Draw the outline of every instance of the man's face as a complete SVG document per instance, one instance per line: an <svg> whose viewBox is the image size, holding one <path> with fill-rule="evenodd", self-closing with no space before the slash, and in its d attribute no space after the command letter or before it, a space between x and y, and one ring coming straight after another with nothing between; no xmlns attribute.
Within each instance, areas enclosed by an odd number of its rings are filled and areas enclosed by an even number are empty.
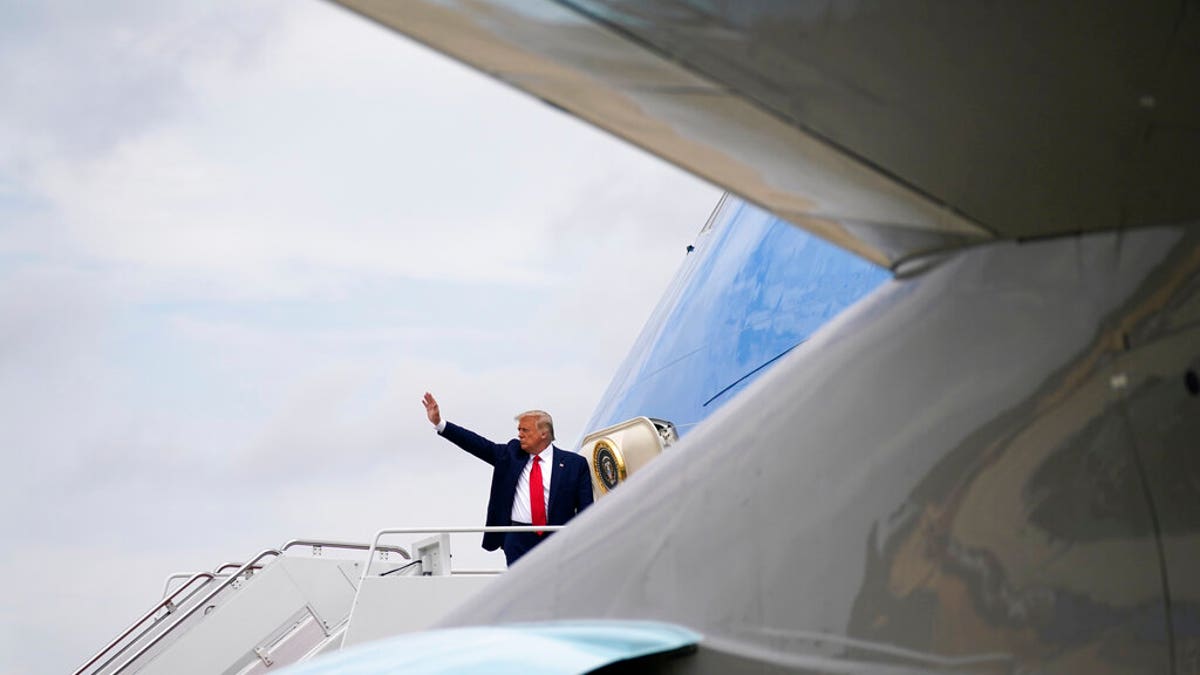
<svg viewBox="0 0 1200 675"><path fill-rule="evenodd" d="M518 439L522 450L531 454L536 454L549 445L548 433L538 428L536 416L524 416L518 422Z"/></svg>

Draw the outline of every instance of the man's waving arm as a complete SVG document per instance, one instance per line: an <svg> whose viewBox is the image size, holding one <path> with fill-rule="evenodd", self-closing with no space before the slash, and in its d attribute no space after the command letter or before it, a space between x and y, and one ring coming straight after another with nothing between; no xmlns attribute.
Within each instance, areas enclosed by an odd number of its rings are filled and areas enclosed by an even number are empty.
<svg viewBox="0 0 1200 675"><path fill-rule="evenodd" d="M429 420L436 427L439 434L473 455L490 464L495 465L499 457L503 456L505 445L497 444L466 429L448 422L441 417L439 405L431 393L425 392L422 402Z"/></svg>

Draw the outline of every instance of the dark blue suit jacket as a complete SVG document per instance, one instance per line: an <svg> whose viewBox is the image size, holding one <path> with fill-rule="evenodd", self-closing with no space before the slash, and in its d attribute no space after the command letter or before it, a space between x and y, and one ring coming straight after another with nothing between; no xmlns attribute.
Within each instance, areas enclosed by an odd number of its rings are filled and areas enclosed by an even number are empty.
<svg viewBox="0 0 1200 675"><path fill-rule="evenodd" d="M490 526L511 526L511 514L517 483L529 457L521 448L518 440L513 439L504 444L498 444L455 424L448 422L440 435L494 467L492 477L486 524ZM551 485L547 511L547 525L563 525L593 502L593 490L587 462L580 455L553 447ZM490 551L502 547L505 533L486 533L483 538L483 548Z"/></svg>

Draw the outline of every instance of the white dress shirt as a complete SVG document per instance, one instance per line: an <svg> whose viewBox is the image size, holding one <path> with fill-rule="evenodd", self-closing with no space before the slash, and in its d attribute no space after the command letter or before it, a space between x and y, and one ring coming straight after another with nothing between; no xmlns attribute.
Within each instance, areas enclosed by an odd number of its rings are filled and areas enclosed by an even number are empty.
<svg viewBox="0 0 1200 675"><path fill-rule="evenodd" d="M553 461L553 446L550 445L537 455L529 455L516 486L511 514L512 521L523 523L532 523L532 512L530 492L531 476L534 457L541 457L541 472L543 484L543 503L548 520L548 502L550 491Z"/></svg>

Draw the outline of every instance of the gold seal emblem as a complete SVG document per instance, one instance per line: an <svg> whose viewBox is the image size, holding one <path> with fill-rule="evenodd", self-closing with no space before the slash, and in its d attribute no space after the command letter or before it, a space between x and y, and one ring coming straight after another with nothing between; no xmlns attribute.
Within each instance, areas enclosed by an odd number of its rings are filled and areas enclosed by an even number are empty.
<svg viewBox="0 0 1200 675"><path fill-rule="evenodd" d="M625 460L622 453L616 445L607 439L601 439L596 442L594 446L592 466L595 478L602 491L606 493L618 485L621 481L625 480L627 474Z"/></svg>

